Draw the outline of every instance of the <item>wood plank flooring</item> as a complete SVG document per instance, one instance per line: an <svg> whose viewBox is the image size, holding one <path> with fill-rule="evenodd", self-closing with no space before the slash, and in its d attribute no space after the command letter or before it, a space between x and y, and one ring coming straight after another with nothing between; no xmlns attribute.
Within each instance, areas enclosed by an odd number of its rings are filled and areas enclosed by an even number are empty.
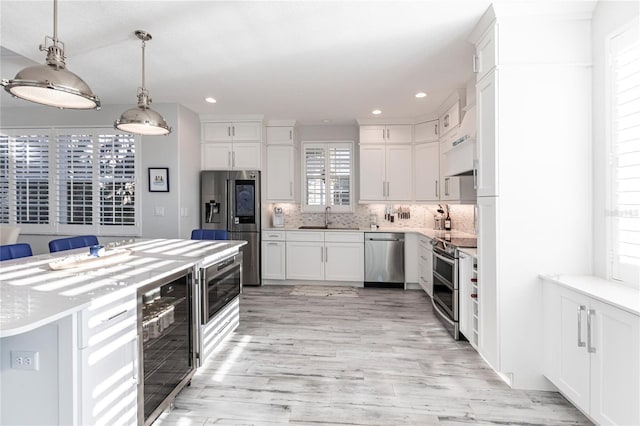
<svg viewBox="0 0 640 426"><path fill-rule="evenodd" d="M154 425L466 425L470 424L573 425L592 424L558 393L512 390L489 368L469 344L452 340L433 313L430 300L424 292L386 289L302 286L245 287L241 302L241 319L239 328L211 359L199 369L191 384L178 395L173 410L162 415Z"/></svg>

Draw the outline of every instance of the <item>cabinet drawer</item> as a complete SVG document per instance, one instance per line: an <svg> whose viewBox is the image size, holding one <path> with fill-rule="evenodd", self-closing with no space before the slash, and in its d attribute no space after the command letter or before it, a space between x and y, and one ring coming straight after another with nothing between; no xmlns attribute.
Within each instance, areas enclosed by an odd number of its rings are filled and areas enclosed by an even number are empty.
<svg viewBox="0 0 640 426"><path fill-rule="evenodd" d="M107 343L119 336L131 334L135 335L137 328L137 299L135 293L125 293L116 299L108 298L101 298L79 313L79 329L78 344L80 348L85 348L106 342Z"/></svg>
<svg viewBox="0 0 640 426"><path fill-rule="evenodd" d="M319 242L324 242L324 231L286 231L286 241L298 241Z"/></svg>
<svg viewBox="0 0 640 426"><path fill-rule="evenodd" d="M424 248L430 248L431 246L431 239L427 238L429 237L419 236L418 238L418 242L421 247Z"/></svg>
<svg viewBox="0 0 640 426"><path fill-rule="evenodd" d="M326 242L347 242L364 243L364 232L325 232L324 238Z"/></svg>
<svg viewBox="0 0 640 426"><path fill-rule="evenodd" d="M285 231L263 231L262 234L262 240L265 241L285 241Z"/></svg>

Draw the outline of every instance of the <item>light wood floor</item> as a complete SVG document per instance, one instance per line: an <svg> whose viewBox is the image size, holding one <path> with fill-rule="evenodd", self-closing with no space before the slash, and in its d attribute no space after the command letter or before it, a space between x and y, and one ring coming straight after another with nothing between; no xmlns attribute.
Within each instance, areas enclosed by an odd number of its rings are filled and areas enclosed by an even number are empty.
<svg viewBox="0 0 640 426"><path fill-rule="evenodd" d="M591 424L584 416L557 393L512 390L500 380L468 343L453 341L434 316L428 296L420 291L292 286L245 287L241 302L241 320L239 328L215 356L199 369L190 386L179 394L172 412L163 414L154 425L270 425L285 424L308 425L449 425L487 424L558 425Z"/></svg>

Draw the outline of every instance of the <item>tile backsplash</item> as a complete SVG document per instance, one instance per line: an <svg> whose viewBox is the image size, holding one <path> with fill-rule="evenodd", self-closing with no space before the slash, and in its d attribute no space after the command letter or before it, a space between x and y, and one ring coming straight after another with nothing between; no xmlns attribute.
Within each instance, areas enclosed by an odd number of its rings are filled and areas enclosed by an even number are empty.
<svg viewBox="0 0 640 426"><path fill-rule="evenodd" d="M334 226L366 228L370 226L370 214L375 214L377 218L377 223L380 227L391 228L434 228L434 217L437 213L438 205L387 204L357 204L353 213L330 213L330 220ZM282 207L285 214L284 222L286 228L295 228L305 225L324 225L324 213L301 213L299 204L274 203L263 205L267 210L264 216L266 226L272 226L272 215L273 207ZM475 234L474 225L474 205L449 205L450 216L452 223L452 229ZM384 220L386 207L391 207L396 211L400 208L404 211L410 211L410 217L406 219L398 219L398 214L396 213L394 223ZM444 208L446 204L441 204Z"/></svg>

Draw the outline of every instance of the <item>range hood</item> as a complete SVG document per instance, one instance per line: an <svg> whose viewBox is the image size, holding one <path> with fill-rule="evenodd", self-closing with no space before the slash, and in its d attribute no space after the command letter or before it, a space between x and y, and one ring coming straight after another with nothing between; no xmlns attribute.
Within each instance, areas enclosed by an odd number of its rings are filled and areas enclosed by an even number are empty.
<svg viewBox="0 0 640 426"><path fill-rule="evenodd" d="M448 146L444 147L445 165L445 176L461 176L473 174L474 164L476 153L476 108L474 104L466 110L460 127L456 130L454 135L449 139Z"/></svg>

